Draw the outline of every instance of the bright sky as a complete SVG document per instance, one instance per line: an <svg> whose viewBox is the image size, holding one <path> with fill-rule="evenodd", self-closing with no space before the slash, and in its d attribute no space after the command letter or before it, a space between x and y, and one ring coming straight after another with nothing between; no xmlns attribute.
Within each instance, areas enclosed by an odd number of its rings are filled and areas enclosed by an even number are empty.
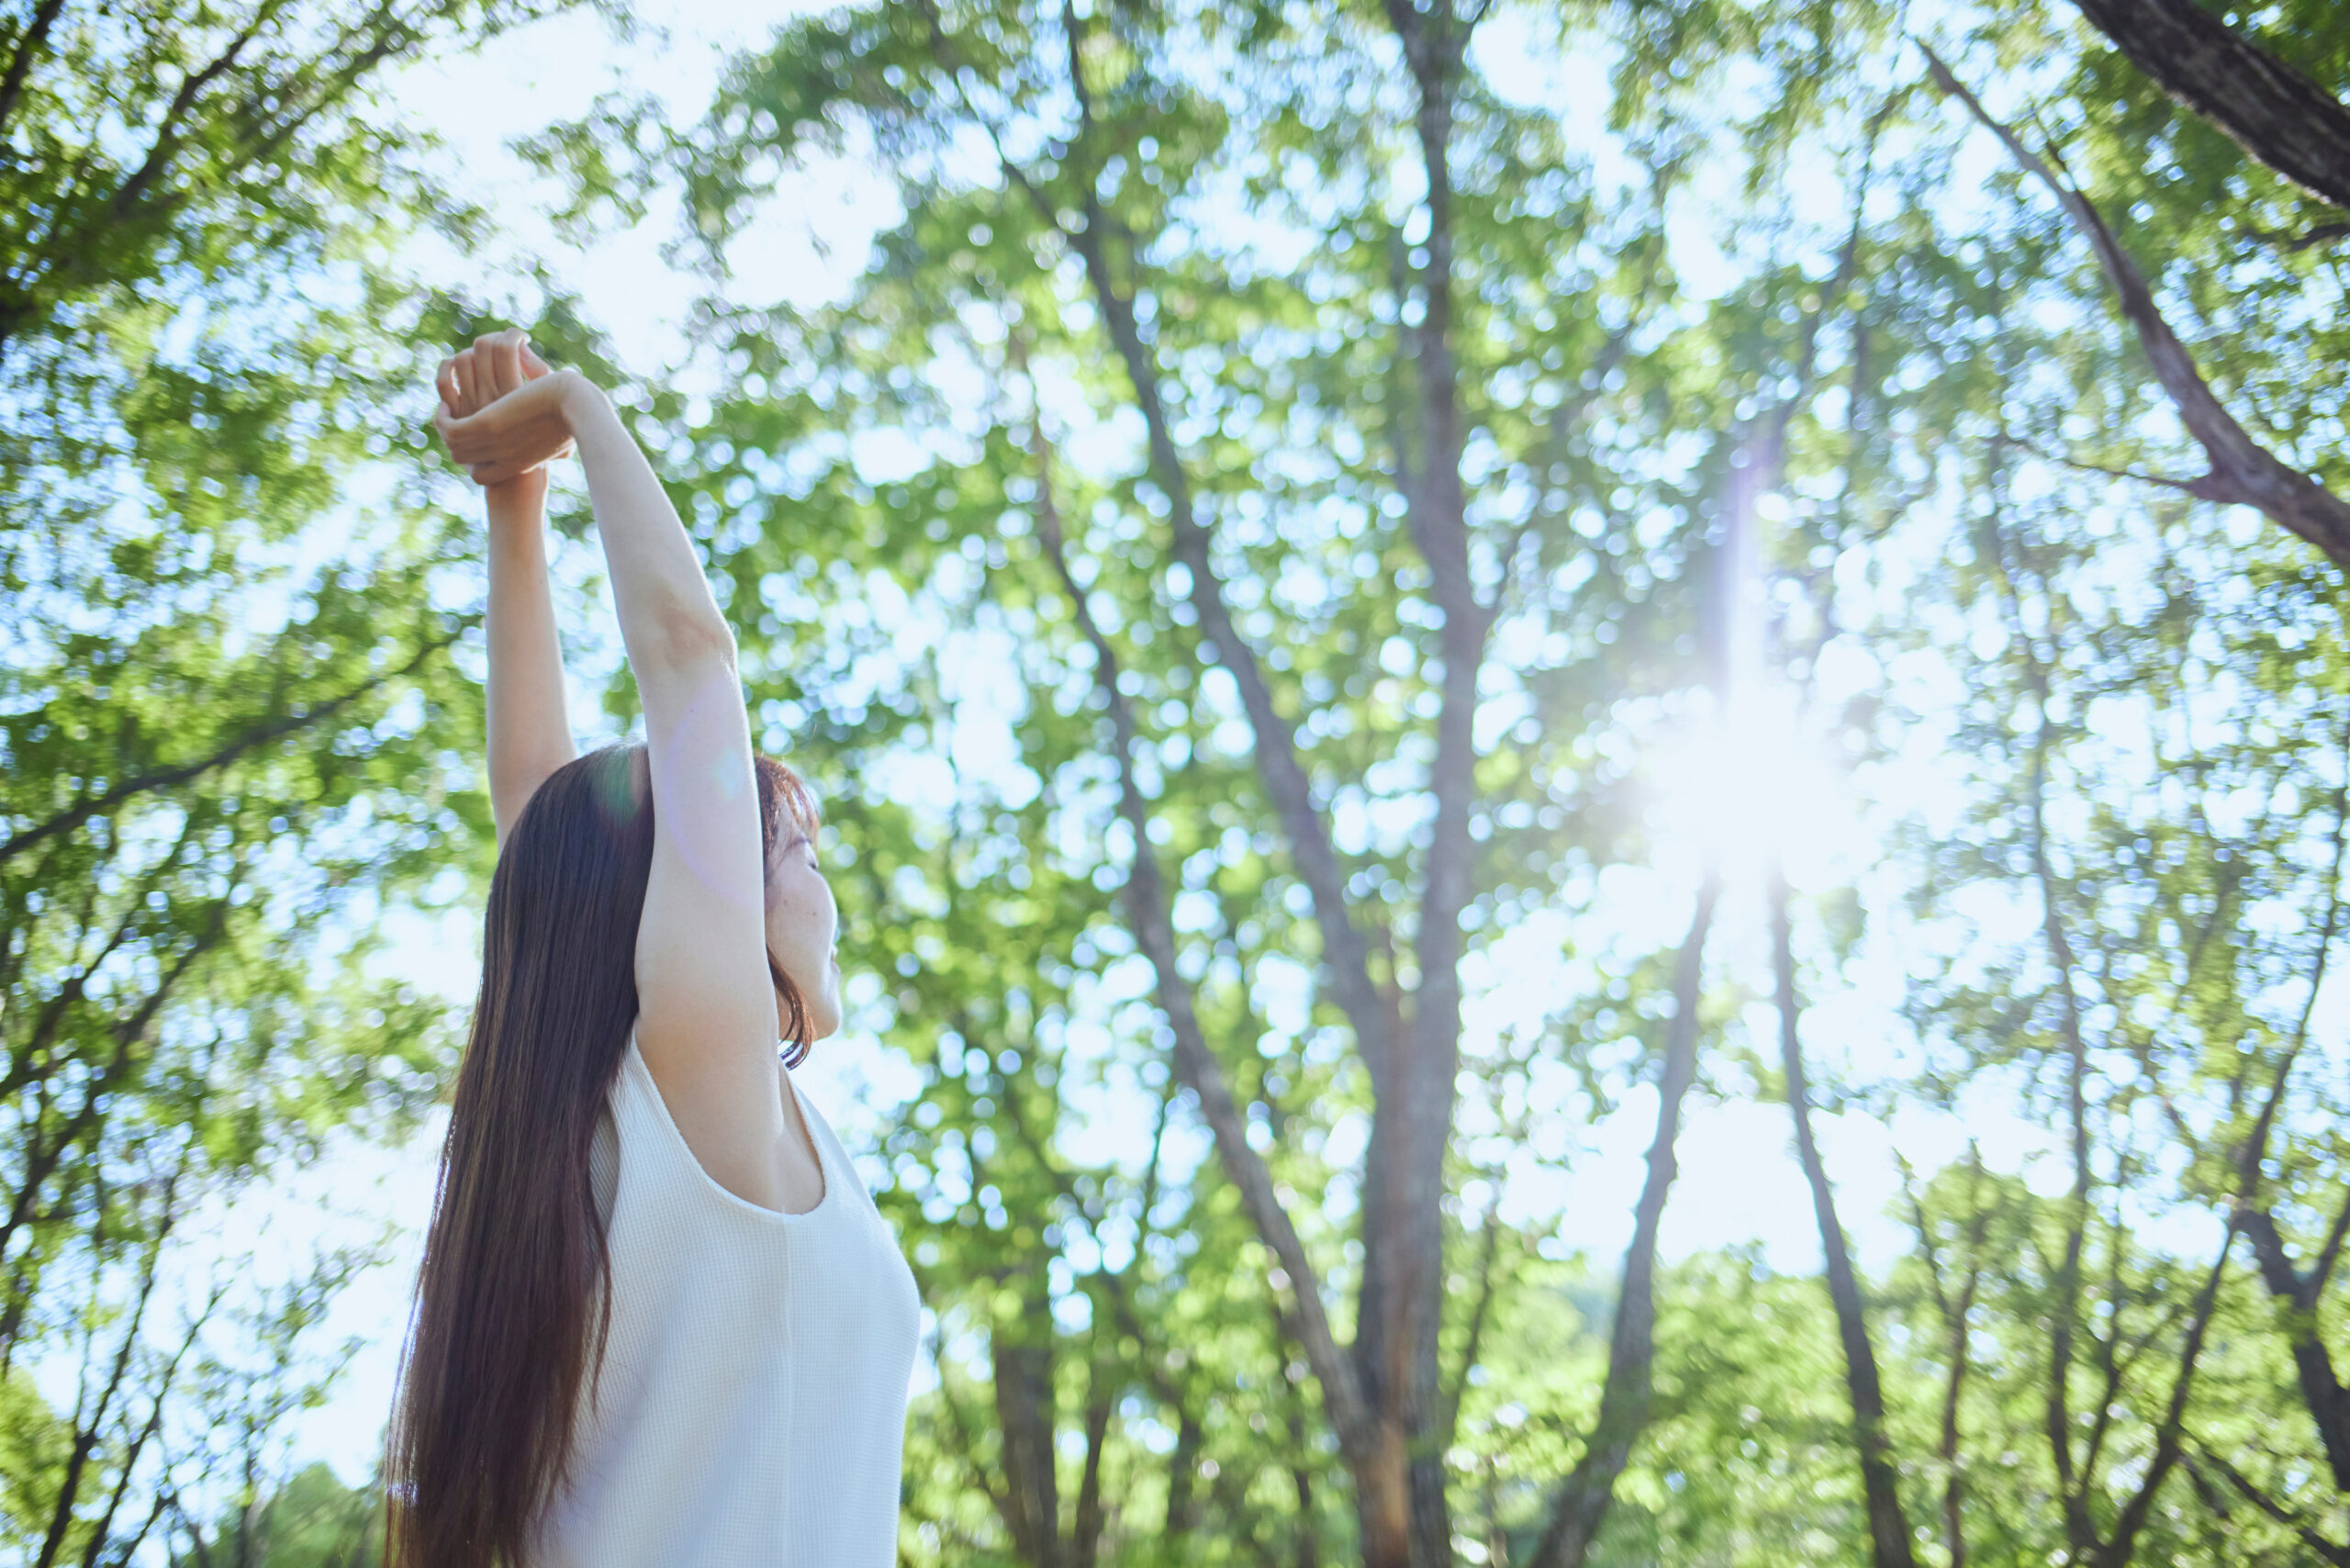
<svg viewBox="0 0 2350 1568"><path fill-rule="evenodd" d="M689 118L707 95L720 54L788 13L778 5L696 6L647 6L677 28L670 47L617 43L592 19L542 24L470 59L408 73L395 89L406 109L449 139L450 165L523 233L542 196L505 141L579 112L623 73L631 89L658 91ZM364 1345L332 1399L297 1423L295 1453L328 1460L349 1481L367 1474L380 1440L437 1155L438 1124L407 1149L343 1149L319 1170L242 1202L221 1227L222 1257L257 1244L268 1268L287 1266L316 1243L389 1223L399 1237L388 1263L366 1275L341 1298L324 1338L356 1337ZM1685 924L1697 843L1713 834L1745 843L1779 836L1798 887L1873 876L1844 788L1793 743L1785 719L1690 745L1673 772L1689 782L1658 807L1684 851L1652 870L1609 872L1606 905L1630 939L1672 943ZM1662 1239L1668 1256L1753 1241L1780 1270L1815 1271L1819 1250L1781 1106L1695 1104L1679 1145L1683 1164ZM1571 1176L1527 1161L1511 1180L1505 1214L1517 1219L1564 1213L1570 1239L1610 1262L1627 1240L1655 1107L1645 1089L1595 1127L1562 1113L1536 1133L1536 1149L1552 1159L1572 1154ZM629 363L651 369L673 356L677 320L697 285L669 273L657 252L675 230L671 214L657 210L639 230L610 234L562 264ZM863 237L891 216L882 184L843 165L794 185L761 241L762 274L800 297L834 292L864 261ZM1822 1117L1821 1137L1864 1263L1876 1267L1907 1249L1903 1233L1876 1209L1896 1186L1894 1149L1927 1168L1958 1155L1965 1136L1953 1120L1919 1108L1886 1126L1862 1116ZM1867 1080L1885 1072L1907 1030L1897 1018L1899 967L1882 963L1854 972L1848 989L1810 1012L1808 1042L1824 1075ZM912 1085L909 1068L854 1034L822 1048L800 1077L853 1150L865 1145ZM1481 995L1472 1030L1493 1032L1539 1012L1572 980L1558 961L1563 924L1537 918L1511 935L1470 977ZM1481 62L1502 92L1590 115L1600 99L1598 62L1550 70L1505 13L1481 45ZM468 924L401 924L388 967L458 999L471 995L478 962ZM1755 864L1737 861L1710 967L1768 974ZM1996 1164L2013 1169L2047 1139L2008 1118L1986 1116L1970 1126ZM1724 276L1724 265L1695 213L1673 226L1684 277ZM1134 1108L1115 1109L1078 1138L1072 1154L1138 1147ZM1892 787L1925 798L1935 786L1924 772ZM601 727L591 703L580 703L582 734ZM472 504L453 482L451 504Z"/></svg>

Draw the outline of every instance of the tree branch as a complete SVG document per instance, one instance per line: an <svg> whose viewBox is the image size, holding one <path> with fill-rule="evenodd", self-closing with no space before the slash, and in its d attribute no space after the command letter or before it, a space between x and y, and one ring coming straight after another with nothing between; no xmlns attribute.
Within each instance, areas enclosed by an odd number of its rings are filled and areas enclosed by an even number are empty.
<svg viewBox="0 0 2350 1568"><path fill-rule="evenodd" d="M1442 1417L1439 1428L1444 1446L1450 1447L1457 1433L1460 1406L1472 1370L1478 1364L1482 1343L1495 1291L1495 1265L1501 1227L1497 1217L1504 1188L1499 1171L1491 1178L1491 1194L1482 1217L1476 1294L1461 1354L1455 1374L1447 1382L1442 1399Z"/></svg>
<svg viewBox="0 0 2350 1568"><path fill-rule="evenodd" d="M2189 1451L2181 1457L2192 1473L2205 1463L2219 1471L2233 1489L2265 1515L2289 1529L2324 1562L2344 1568L2350 1568L2350 1548L2333 1542L2309 1525L2305 1519L2261 1490L2219 1452L2197 1439L2192 1445L2200 1454Z"/></svg>
<svg viewBox="0 0 2350 1568"><path fill-rule="evenodd" d="M24 1225L39 1189L63 1158L101 1119L117 1087L138 1060L138 1047L165 1002L195 964L226 938L230 890L212 902L208 924L176 958L137 1008L113 1026L115 1050L104 1066L87 1074L81 1085L82 1102L52 1141L43 1140L36 1131L25 1158L21 1181L6 1217L0 1221L0 1256L5 1256L18 1229Z"/></svg>
<svg viewBox="0 0 2350 1568"><path fill-rule="evenodd" d="M162 1252L178 1217L172 1205L182 1172L175 1170L164 1184L162 1216L147 1246L129 1323L124 1330L106 1381L86 1422L76 1417L76 1429L58 1491L48 1531L35 1562L35 1568L53 1568L72 1525L82 1480L129 1371L147 1309L153 1299ZM103 1530L94 1536L89 1555L94 1556ZM97 1329L94 1322L89 1331L94 1340ZM118 1503L121 1494L118 1487L114 1499Z"/></svg>
<svg viewBox="0 0 2350 1568"><path fill-rule="evenodd" d="M1364 1262L1357 1344L1378 1357L1376 1390L1382 1415L1416 1440L1443 1418L1439 1348L1444 1268L1444 1161L1457 1103L1462 1000L1463 914L1476 895L1476 853L1470 820L1477 796L1474 718L1494 604L1480 597L1472 568L1466 492L1461 471L1467 427L1454 346L1456 299L1453 185L1449 163L1455 92L1468 34L1449 0L1386 0L1386 14L1416 90L1416 127L1428 227L1418 271L1421 319L1403 342L1416 380L1419 462L1416 481L1404 495L1404 521L1429 572L1428 593L1443 618L1436 640L1442 665L1427 787L1432 801L1414 947L1418 974L1407 1040L1398 1040L1372 1126L1373 1159L1366 1171ZM1453 1559L1452 1533L1441 1453L1416 1440L1409 1462L1409 1561L1427 1568ZM1397 1542L1366 1540L1366 1558L1375 1562L1393 1554Z"/></svg>
<svg viewBox="0 0 2350 1568"><path fill-rule="evenodd" d="M1133 861L1122 897L1138 945L1154 968L1159 1002L1174 1036L1173 1067L1197 1098L1222 1161L1259 1230L1292 1282L1300 1343L1324 1388L1335 1431L1353 1462L1370 1449L1371 1417L1352 1365L1335 1340L1320 1294L1319 1280L1262 1158L1248 1142L1246 1124L1200 1025L1190 983L1180 971L1177 943L1162 875L1151 847L1148 806L1136 779L1133 752L1138 735L1131 707L1118 683L1119 663L1070 568L1051 484L1051 451L1039 424L1031 434L1038 472L1037 537L1071 605L1074 620L1096 655L1096 684L1110 711L1120 784L1120 813L1134 839Z"/></svg>
<svg viewBox="0 0 2350 1568"><path fill-rule="evenodd" d="M2041 935L2054 974L2060 1006L2058 1026L2066 1058L2066 1125L2074 1177L2065 1209L2064 1252L2053 1271L2057 1306L2050 1334L2050 1370L2044 1395L2043 1430L2049 1445L2070 1548L2076 1557L2093 1551L2098 1537L2076 1472L2068 1385L2079 1315L2080 1280L2091 1177L2086 1102L2087 1050L2076 980L2076 961L2065 930L2048 845L2045 801L2048 754L2053 743L2047 666L2023 623L2017 586L2001 541L1997 552L2006 610L2022 650L2042 717L2026 777L2031 864L2042 903Z"/></svg>
<svg viewBox="0 0 2350 1568"><path fill-rule="evenodd" d="M252 725L207 756L185 763L119 781L98 795L80 801L67 810L0 841L0 863L49 838L70 831L136 796L182 785L226 765L250 750L318 724L388 683L413 673L435 655L452 645L478 618L469 616L445 635L426 641L404 665L378 675L347 691L313 707Z"/></svg>
<svg viewBox="0 0 2350 1568"><path fill-rule="evenodd" d="M2197 1300L2192 1321L2180 1355L2180 1366L2164 1417L2157 1430L2154 1450L2135 1492L2119 1512L2113 1534L2095 1557L2099 1568L2126 1568L2132 1559L2136 1540L2150 1513L2155 1497L2180 1457L2183 1425L2187 1404L2235 1232L2231 1226Z"/></svg>
<svg viewBox="0 0 2350 1568"><path fill-rule="evenodd" d="M2178 103L2207 118L2250 155L2311 195L2350 209L2350 109L2299 71L2244 38L2191 0L2076 0L2079 9L2119 50Z"/></svg>
<svg viewBox="0 0 2350 1568"><path fill-rule="evenodd" d="M975 116L988 129L1007 183L1023 193L1042 221L1077 252L1145 423L1148 474L1170 502L1173 554L1190 575L1189 595L1214 658L1233 673L1254 738L1258 770L1289 839L1297 873L1313 898L1335 996L1348 1020L1376 1084L1386 1071L1389 1012L1371 974L1368 944L1348 915L1344 874L1298 755L1295 726L1276 709L1255 652L1233 624L1211 556L1209 530L1199 517L1188 471L1174 442L1154 356L1140 336L1132 292L1114 277L1103 239L1111 224L1090 182L1082 180L1082 223L1074 233L1062 226L1053 204L1010 156L993 126L973 107ZM1073 91L1085 95L1074 15L1065 8L1063 19ZM951 62L961 55L932 6L924 6L934 45ZM1078 127L1080 142L1091 129L1090 118Z"/></svg>
<svg viewBox="0 0 2350 1568"><path fill-rule="evenodd" d="M33 61L44 45L48 35L63 6L64 0L40 0L13 50L5 75L0 77L0 130L4 130L16 107Z"/></svg>
<svg viewBox="0 0 2350 1568"><path fill-rule="evenodd" d="M2250 506L2324 552L2336 565L2350 568L2350 505L2260 445L2220 401L2154 303L2148 283L2090 202L1993 117L1928 45L1919 40L1930 72L1943 92L1957 100L2001 141L2016 162L2049 189L2096 253L2124 319L2133 327L2151 367L2190 434L2204 450L2211 470L2183 487L2202 499Z"/></svg>
<svg viewBox="0 0 2350 1568"><path fill-rule="evenodd" d="M2264 1284L2274 1301L2293 1361L2301 1394L2317 1428L2338 1491L2350 1492L2350 1390L2344 1390L2316 1322L2316 1294L2295 1269L2272 1215L2265 1208L2241 1205L2232 1216L2235 1228L2245 1234Z"/></svg>
<svg viewBox="0 0 2350 1568"><path fill-rule="evenodd" d="M1529 1562L1529 1568L1582 1568L1612 1505L1613 1488L1649 1418L1653 1394L1654 1274L1657 1242L1669 1193L1677 1174L1676 1141L1683 1103L1695 1077L1704 953L1720 890L1718 871L1710 868L1699 890L1689 929L1676 957L1673 990L1675 1010L1667 1026L1659 1087L1656 1129L1647 1158L1647 1175L1635 1211L1635 1228L1625 1257L1611 1328L1609 1359L1598 1412L1582 1455L1552 1500L1548 1526Z"/></svg>
<svg viewBox="0 0 2350 1568"><path fill-rule="evenodd" d="M1810 1192L1824 1257L1826 1276L1842 1349L1874 1568L1911 1568L1915 1562L1909 1528L1898 1492L1886 1427L1886 1410L1879 1370L1868 1332L1863 1298L1812 1126L1810 1099L1798 1031L1799 1004L1793 960L1789 888L1783 871L1774 865L1770 873L1768 898L1785 1091L1799 1159Z"/></svg>

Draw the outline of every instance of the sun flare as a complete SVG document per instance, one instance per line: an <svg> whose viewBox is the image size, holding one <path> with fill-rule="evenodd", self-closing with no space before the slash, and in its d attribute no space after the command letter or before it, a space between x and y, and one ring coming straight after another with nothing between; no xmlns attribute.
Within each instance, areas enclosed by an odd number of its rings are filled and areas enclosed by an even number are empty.
<svg viewBox="0 0 2350 1568"><path fill-rule="evenodd" d="M1652 824L1668 850L1693 851L1735 878L1762 873L1776 859L1796 883L1807 882L1866 845L1872 836L1848 779L1818 737L1807 733L1791 693L1751 690L1739 694L1725 712L1707 712L1678 730L1650 763Z"/></svg>

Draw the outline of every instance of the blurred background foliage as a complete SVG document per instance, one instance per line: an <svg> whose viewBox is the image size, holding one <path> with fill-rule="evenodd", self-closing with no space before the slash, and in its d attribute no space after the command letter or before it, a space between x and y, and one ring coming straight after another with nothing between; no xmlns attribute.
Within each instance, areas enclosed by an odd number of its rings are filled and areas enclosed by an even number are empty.
<svg viewBox="0 0 2350 1568"><path fill-rule="evenodd" d="M480 774L478 542L415 417L432 357L509 319L610 385L664 473L737 630L755 727L822 796L856 1017L910 1086L861 1155L933 1314L908 1439L901 1558L912 1565L2350 1562L2350 1392L2344 1388L2341 888L2350 761L2344 303L2350 37L2329 0L2232 6L1707 0L1307 6L909 0L811 17L738 53L698 117L623 90L522 147L566 196L540 248L682 209L672 281L695 305L683 364L620 364L584 305L546 286L415 277L397 258L420 233L462 255L521 220L437 184L383 73L562 11L541 4L18 5L0 30L0 1551L31 1564L371 1562L371 1495L288 1446L352 1352L322 1321L382 1238L330 1249L278 1285L187 1266L189 1237L262 1183L299 1183L336 1139L420 1137L464 1020L439 998L365 977L385 913L477 902L492 848ZM1774 1269L1758 1249L1659 1250L1668 1215L1736 1199L1682 1176L1675 1142L1703 1105L1784 1114L1820 1240L1818 1275ZM846 158L893 214L839 298L793 297L762 236L813 162ZM1891 1183L1839 1189L1823 1137L1853 1117L1924 1129ZM1602 1122L1638 1127L1636 1177L1583 1183ZM1854 1252L1855 1215L1906 1236L1889 1260Z"/></svg>

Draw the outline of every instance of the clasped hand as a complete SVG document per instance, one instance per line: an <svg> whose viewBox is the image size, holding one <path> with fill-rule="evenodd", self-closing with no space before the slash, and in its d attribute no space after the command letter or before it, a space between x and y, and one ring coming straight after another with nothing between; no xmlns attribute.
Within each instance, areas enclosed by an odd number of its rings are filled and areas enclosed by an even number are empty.
<svg viewBox="0 0 2350 1568"><path fill-rule="evenodd" d="M473 346L442 362L435 379L441 401L433 421L454 460L465 467L476 483L488 488L535 472L574 450L574 441L565 395L576 373L555 372L529 346L526 334L519 329L478 338Z"/></svg>

